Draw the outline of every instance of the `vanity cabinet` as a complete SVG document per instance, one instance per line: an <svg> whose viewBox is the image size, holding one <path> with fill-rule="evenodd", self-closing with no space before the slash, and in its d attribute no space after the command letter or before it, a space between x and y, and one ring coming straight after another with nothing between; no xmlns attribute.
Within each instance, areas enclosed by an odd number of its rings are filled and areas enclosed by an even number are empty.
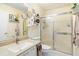
<svg viewBox="0 0 79 59"><path fill-rule="evenodd" d="M23 52L20 54L18 55L21 56L42 56L42 48L41 43L40 43L36 45Z"/></svg>
<svg viewBox="0 0 79 59"><path fill-rule="evenodd" d="M29 49L21 53L19 56L37 56L37 51L36 46L34 46Z"/></svg>

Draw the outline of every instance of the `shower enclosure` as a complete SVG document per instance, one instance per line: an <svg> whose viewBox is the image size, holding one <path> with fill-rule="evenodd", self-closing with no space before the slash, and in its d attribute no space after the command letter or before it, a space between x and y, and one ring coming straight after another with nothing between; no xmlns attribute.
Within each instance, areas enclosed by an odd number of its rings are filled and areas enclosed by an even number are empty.
<svg viewBox="0 0 79 59"><path fill-rule="evenodd" d="M52 50L53 48L53 36L52 38L53 34L52 31L53 33L53 21L48 21L52 19L48 18L47 19L45 18L41 18L40 25L41 28L39 29L41 30L40 33L41 31L40 35L43 46L44 45L51 47ZM48 49L48 48L47 47L47 49Z"/></svg>
<svg viewBox="0 0 79 59"><path fill-rule="evenodd" d="M42 43L47 45L51 47L51 49L55 50L68 54L72 55L73 53L73 15L71 11L67 12L64 12L60 13L55 16L49 16L47 17L49 18L45 17L42 18L40 24L41 22L41 37Z"/></svg>

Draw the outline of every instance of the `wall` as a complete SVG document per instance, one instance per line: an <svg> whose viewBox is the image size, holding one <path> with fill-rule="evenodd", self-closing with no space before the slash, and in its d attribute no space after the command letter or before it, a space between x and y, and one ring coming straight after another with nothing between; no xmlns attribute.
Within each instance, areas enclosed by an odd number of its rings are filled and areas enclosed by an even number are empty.
<svg viewBox="0 0 79 59"><path fill-rule="evenodd" d="M66 6L58 8L52 10L48 10L46 13L46 15L50 15L63 12L66 11L67 11L71 10L72 6L73 5L68 5L70 6Z"/></svg>
<svg viewBox="0 0 79 59"><path fill-rule="evenodd" d="M20 37L24 37L23 32L23 20L21 16L23 14L25 14L23 12L17 9L16 9L4 4L0 4L0 12L4 12L10 14L12 14L16 16L19 16L19 23L20 33ZM7 32L5 33L9 33L7 35L11 37L6 38L8 39L12 38L11 39L13 38L15 41L15 36L14 38L15 34L16 23L10 22L9 21L7 28ZM25 36L26 38L27 36L27 32ZM6 40L6 39L5 39L5 40Z"/></svg>

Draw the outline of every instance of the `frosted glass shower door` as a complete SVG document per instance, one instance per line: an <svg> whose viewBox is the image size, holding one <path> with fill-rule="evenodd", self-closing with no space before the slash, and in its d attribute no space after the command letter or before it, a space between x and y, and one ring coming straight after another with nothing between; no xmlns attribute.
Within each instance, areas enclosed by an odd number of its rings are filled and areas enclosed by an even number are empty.
<svg viewBox="0 0 79 59"><path fill-rule="evenodd" d="M54 49L58 51L63 52L68 54L72 54L72 15L70 14L63 14L65 15L61 15L54 17L55 21L54 22Z"/></svg>
<svg viewBox="0 0 79 59"><path fill-rule="evenodd" d="M53 36L52 38L53 34L53 23L52 18L48 19L49 18L42 18L40 24L41 22L41 39L42 43L49 46L49 48L50 46L52 50L53 47Z"/></svg>

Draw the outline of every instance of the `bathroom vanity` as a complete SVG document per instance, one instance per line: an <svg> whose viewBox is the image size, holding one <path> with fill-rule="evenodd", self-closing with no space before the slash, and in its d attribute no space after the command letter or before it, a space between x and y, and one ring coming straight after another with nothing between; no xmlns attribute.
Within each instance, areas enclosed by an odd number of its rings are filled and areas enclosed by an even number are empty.
<svg viewBox="0 0 79 59"><path fill-rule="evenodd" d="M19 43L18 44L14 43L10 44L0 47L0 56L34 56L41 55L39 53L43 54L42 53L41 42L37 40L26 39L26 40L19 41ZM39 48L39 49L38 50L38 48Z"/></svg>

